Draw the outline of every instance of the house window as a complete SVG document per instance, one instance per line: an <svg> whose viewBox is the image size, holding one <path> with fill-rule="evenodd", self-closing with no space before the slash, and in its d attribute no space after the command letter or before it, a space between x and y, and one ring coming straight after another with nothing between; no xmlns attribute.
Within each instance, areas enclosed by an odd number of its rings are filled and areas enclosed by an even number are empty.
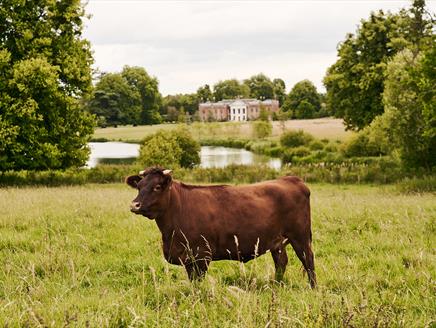
<svg viewBox="0 0 436 328"><path fill-rule="evenodd" d="M233 114L235 114L235 108L233 108Z"/></svg>
<svg viewBox="0 0 436 328"><path fill-rule="evenodd" d="M240 114L240 109L238 107L238 114Z"/></svg>
<svg viewBox="0 0 436 328"><path fill-rule="evenodd" d="M245 108L243 108L243 114L245 114Z"/></svg>

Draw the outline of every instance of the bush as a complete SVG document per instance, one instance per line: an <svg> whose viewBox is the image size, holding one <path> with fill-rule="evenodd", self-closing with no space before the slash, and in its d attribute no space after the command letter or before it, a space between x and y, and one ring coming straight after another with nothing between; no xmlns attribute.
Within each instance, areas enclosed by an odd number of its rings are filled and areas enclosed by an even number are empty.
<svg viewBox="0 0 436 328"><path fill-rule="evenodd" d="M180 160L179 162L181 167L193 167L200 164L200 158L199 154L201 147L199 143L193 139L186 127L181 127L176 130L171 132L174 137L175 137L178 144L182 151Z"/></svg>
<svg viewBox="0 0 436 328"><path fill-rule="evenodd" d="M304 146L300 146L298 147L293 148L289 149L286 149L282 155L282 161L285 163L291 163L296 161L296 158L303 157L310 155L311 153L310 149Z"/></svg>
<svg viewBox="0 0 436 328"><path fill-rule="evenodd" d="M314 140L309 144L309 148L312 150L322 150L324 148L324 144L320 141L318 140Z"/></svg>
<svg viewBox="0 0 436 328"><path fill-rule="evenodd" d="M310 134L307 133L302 130L297 130L299 131L289 131L283 134L280 139L281 145L284 147L293 148L291 147L305 146L307 145L314 140L314 137Z"/></svg>
<svg viewBox="0 0 436 328"><path fill-rule="evenodd" d="M272 126L271 122L262 120L260 120L252 123L253 125L253 129L254 137L259 139L263 139L272 135Z"/></svg>
<svg viewBox="0 0 436 328"><path fill-rule="evenodd" d="M324 151L332 153L334 153L338 151L338 145L336 143L332 142L328 142L324 147Z"/></svg>
<svg viewBox="0 0 436 328"><path fill-rule="evenodd" d="M181 167L192 167L200 163L200 159L199 155L200 149L200 144L193 139L186 128L180 128L172 132L160 131L145 138L143 143L140 148L140 153L138 159L138 163L148 167L151 166L159 166L172 168Z"/></svg>
<svg viewBox="0 0 436 328"><path fill-rule="evenodd" d="M357 157L378 156L384 154L380 148L380 146L375 141L370 138L369 130L366 129L361 131L357 134L352 137L348 142L344 144L341 150L346 157Z"/></svg>
<svg viewBox="0 0 436 328"><path fill-rule="evenodd" d="M400 182L396 186L397 190L404 193L413 193L432 192L436 192L436 176L425 176L421 178L412 177L414 178L406 178Z"/></svg>

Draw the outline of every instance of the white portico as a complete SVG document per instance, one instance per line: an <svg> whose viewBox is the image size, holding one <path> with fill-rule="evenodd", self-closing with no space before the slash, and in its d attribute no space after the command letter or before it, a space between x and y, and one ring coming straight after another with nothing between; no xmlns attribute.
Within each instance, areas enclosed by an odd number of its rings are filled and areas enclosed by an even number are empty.
<svg viewBox="0 0 436 328"><path fill-rule="evenodd" d="M233 121L247 121L247 107L246 103L240 100L236 100L229 105L230 109L230 120Z"/></svg>

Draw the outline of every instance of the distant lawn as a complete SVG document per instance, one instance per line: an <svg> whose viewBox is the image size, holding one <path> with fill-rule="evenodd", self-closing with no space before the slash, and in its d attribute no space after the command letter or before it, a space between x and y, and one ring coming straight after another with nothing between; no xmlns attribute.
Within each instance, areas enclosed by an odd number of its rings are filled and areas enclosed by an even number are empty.
<svg viewBox="0 0 436 328"><path fill-rule="evenodd" d="M353 132L346 131L341 119L323 118L320 119L302 120L294 120L286 121L283 127L281 122L273 121L273 138L277 138L282 134L284 129L301 129L312 134L317 138L321 139L323 138L335 140L346 140ZM235 122L207 123L200 123L196 122L188 126L192 134L197 140L212 139L237 138L246 139L252 138L252 129L251 122L245 122L241 123ZM122 126L115 128L111 127L107 128L100 128L96 129L93 137L95 139L104 138L109 140L130 141L138 141L150 134L154 133L160 129L169 130L177 128L178 124L159 124L161 125L143 126Z"/></svg>

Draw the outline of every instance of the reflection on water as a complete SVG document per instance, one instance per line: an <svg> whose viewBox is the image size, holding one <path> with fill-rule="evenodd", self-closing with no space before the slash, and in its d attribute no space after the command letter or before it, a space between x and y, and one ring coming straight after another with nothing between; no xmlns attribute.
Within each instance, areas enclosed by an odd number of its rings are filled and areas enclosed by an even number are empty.
<svg viewBox="0 0 436 328"><path fill-rule="evenodd" d="M86 166L91 168L95 166L100 163L106 163L114 161L118 164L123 163L129 163L133 162L135 158L139 155L139 144L134 144L119 142L91 142L87 145L89 145L91 152L90 157L87 162Z"/></svg>
<svg viewBox="0 0 436 328"><path fill-rule="evenodd" d="M200 155L201 159L201 167L207 168L214 167L223 167L227 166L231 164L238 164L247 165L260 164L267 165L278 170L281 166L281 160L277 158L272 158L263 155L259 155L244 149L239 149L223 147L202 146Z"/></svg>
<svg viewBox="0 0 436 328"><path fill-rule="evenodd" d="M239 149L223 147L202 146L200 154L201 162L200 166L205 168L216 167L224 167L231 164L236 164L249 165L258 164L267 165L278 170L281 166L281 160L277 158L271 158L267 156L255 154L244 149ZM135 159L139 154L139 144L134 144L119 142L107 142L101 143L91 142L89 144L91 151L90 157L87 163L87 167L94 167L98 164L124 164L133 163Z"/></svg>

